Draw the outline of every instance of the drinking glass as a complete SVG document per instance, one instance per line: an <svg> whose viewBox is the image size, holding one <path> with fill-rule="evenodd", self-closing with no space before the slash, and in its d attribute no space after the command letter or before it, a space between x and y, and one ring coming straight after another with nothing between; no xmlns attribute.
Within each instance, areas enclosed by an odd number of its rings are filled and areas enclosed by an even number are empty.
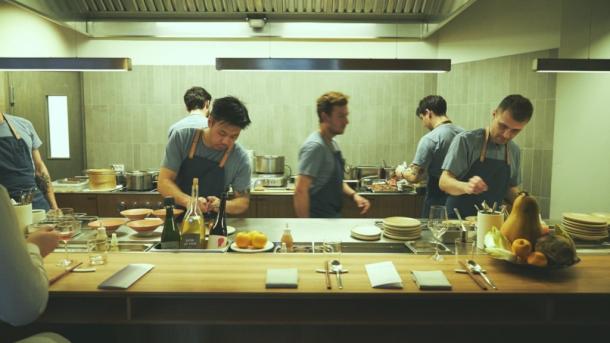
<svg viewBox="0 0 610 343"><path fill-rule="evenodd" d="M447 223L447 210L445 206L433 205L435 206L431 206L429 214L428 227L437 242L435 245L435 254L430 257L435 261L443 261L444 259L439 253L438 246L441 242L442 237L448 228Z"/></svg>
<svg viewBox="0 0 610 343"><path fill-rule="evenodd" d="M61 239L62 244L63 242L64 254L64 258L60 260L56 263L57 266L62 267L67 267L71 265L73 261L69 258L68 244L68 240L66 239Z"/></svg>

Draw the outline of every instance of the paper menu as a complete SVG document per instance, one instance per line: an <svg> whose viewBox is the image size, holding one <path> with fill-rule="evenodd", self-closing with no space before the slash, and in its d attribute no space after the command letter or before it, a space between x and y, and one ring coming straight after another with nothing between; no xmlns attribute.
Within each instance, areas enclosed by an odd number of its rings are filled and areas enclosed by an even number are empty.
<svg viewBox="0 0 610 343"><path fill-rule="evenodd" d="M366 270L372 287L375 288L398 289L402 289L403 287L402 281L395 267L391 261L383 261L385 262L374 263L365 265Z"/></svg>

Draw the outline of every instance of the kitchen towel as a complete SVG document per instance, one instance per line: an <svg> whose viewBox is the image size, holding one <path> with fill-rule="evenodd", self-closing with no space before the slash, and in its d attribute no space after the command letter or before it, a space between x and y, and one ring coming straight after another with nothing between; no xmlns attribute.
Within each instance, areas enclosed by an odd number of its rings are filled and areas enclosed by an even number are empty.
<svg viewBox="0 0 610 343"><path fill-rule="evenodd" d="M98 286L99 289L127 289L134 283L154 267L154 265L150 264L130 264L115 273L100 284Z"/></svg>
<svg viewBox="0 0 610 343"><path fill-rule="evenodd" d="M266 282L266 288L298 288L298 272L296 268L287 268L285 269L267 269Z"/></svg>
<svg viewBox="0 0 610 343"><path fill-rule="evenodd" d="M418 286L420 290L451 290L452 286L442 271L438 270L433 271L412 271L412 275L413 279Z"/></svg>
<svg viewBox="0 0 610 343"><path fill-rule="evenodd" d="M382 262L364 265L366 270L372 287L375 288L398 289L402 289L403 287L402 281L395 267L391 261Z"/></svg>

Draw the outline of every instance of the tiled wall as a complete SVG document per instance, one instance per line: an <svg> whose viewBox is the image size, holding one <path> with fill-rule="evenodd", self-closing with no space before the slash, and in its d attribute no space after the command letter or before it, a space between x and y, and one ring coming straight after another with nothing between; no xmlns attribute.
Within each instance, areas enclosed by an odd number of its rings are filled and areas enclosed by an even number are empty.
<svg viewBox="0 0 610 343"><path fill-rule="evenodd" d="M539 57L552 57L556 55L556 50L550 50L453 65L450 73L438 75L438 93L448 101L448 113L455 122L468 130L488 125L492 112L506 95L517 93L524 95L531 100L534 106L534 113L531 121L515 140L522 152L522 188L537 197L544 217L548 217L550 205L550 193L555 106L555 94L556 78L554 74L532 72L532 59Z"/></svg>
<svg viewBox="0 0 610 343"><path fill-rule="evenodd" d="M287 163L295 169L299 146L310 132L317 128L317 116L315 112L315 99L328 90L338 90L350 95L350 123L345 134L337 139L349 164L380 164L384 160L391 165L412 159L418 140L426 131L414 114L419 99L428 94L440 94L448 100L448 113L455 122L467 129L482 127L488 123L493 110L504 96L513 93L521 93L532 100L535 110L532 121L516 139L522 150L523 188L538 196L545 217L549 212L549 206L555 94L555 74L539 74L531 71L531 59L557 54L554 50L504 57L453 65L448 74L311 73L219 72L212 67L196 66L136 66L130 73L84 73L84 99L86 119L87 168L104 167L112 163L125 163L127 170L159 167L167 137L167 128L185 114L182 96L185 90L194 85L202 85L216 97L235 95L247 104L253 123L238 139L241 144L259 154L285 154Z"/></svg>
<svg viewBox="0 0 610 343"><path fill-rule="evenodd" d="M202 85L215 97L234 95L246 102L253 124L242 132L238 142L259 154L278 154L286 156L286 163L296 169L298 149L306 137L319 126L314 104L316 98L327 91L338 90L350 96L350 121L345 134L337 138L349 164L370 164L381 165L383 158L390 166L412 158L417 142L425 130L414 114L419 98L436 92L436 76L432 74L362 73L278 73L256 72L218 72L213 67L191 66L135 66L131 73L84 73L84 99L86 119L87 168L107 167L111 163L123 162L128 170L138 168L159 168L167 138L167 128L185 115L182 97L186 89L194 85Z"/></svg>

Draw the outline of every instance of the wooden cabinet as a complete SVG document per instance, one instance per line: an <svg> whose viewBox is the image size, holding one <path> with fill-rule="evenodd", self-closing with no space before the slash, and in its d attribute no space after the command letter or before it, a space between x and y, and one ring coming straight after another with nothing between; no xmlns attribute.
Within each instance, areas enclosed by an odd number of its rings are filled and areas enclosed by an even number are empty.
<svg viewBox="0 0 610 343"><path fill-rule="evenodd" d="M97 215L97 194L91 193L92 194L82 193L55 193L57 203L60 208L73 208L75 212L80 213L86 213L92 215Z"/></svg>
<svg viewBox="0 0 610 343"><path fill-rule="evenodd" d="M162 195L154 193L57 193L56 197L60 207L69 207L74 208L75 212L82 212L92 215L97 215L107 217L120 217L120 211L125 208L149 208L156 209L162 207ZM363 196L371 202L371 209L364 215L360 215L360 211L350 199L345 198L342 214L342 218L383 218L391 216L398 216L419 217L424 196L399 194L381 195L368 194ZM259 195L250 195L250 206L244 214L230 216L240 218L295 218L296 216L293 205L293 194Z"/></svg>

